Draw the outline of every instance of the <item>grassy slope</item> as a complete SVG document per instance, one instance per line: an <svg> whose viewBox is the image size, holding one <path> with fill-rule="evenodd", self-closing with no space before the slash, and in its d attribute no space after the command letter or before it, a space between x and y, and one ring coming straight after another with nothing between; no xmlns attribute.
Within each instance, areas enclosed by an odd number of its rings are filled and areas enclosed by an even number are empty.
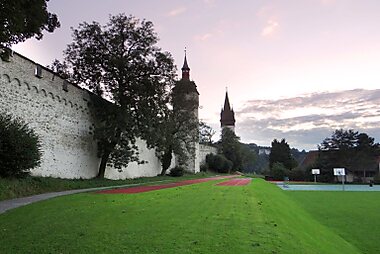
<svg viewBox="0 0 380 254"><path fill-rule="evenodd" d="M242 187L214 186L215 182L211 182L131 195L79 194L57 198L23 207L0 215L0 253L166 253L287 253L291 254L324 253L359 253L354 247L312 218L278 188L261 180L255 180L251 185Z"/></svg>
<svg viewBox="0 0 380 254"><path fill-rule="evenodd" d="M22 179L10 179L0 178L0 201L3 200L27 196L49 192L63 191L66 190L90 188L98 187L113 186L130 184L151 182L154 181L176 181L186 179L190 179L215 175L212 173L202 173L195 175L187 175L177 178L166 176L162 176L120 180L98 179L64 179L45 177L29 177Z"/></svg>
<svg viewBox="0 0 380 254"><path fill-rule="evenodd" d="M345 239L358 247L364 254L375 254L380 253L380 246L378 240L380 233L380 193L376 192L314 192L298 191L296 192L287 192L287 195L293 198L317 220L331 228Z"/></svg>

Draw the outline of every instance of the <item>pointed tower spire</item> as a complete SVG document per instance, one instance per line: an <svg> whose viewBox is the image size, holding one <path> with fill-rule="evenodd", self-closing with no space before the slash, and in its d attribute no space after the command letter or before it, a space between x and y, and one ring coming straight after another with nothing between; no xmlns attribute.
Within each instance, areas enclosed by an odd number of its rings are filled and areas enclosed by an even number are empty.
<svg viewBox="0 0 380 254"><path fill-rule="evenodd" d="M222 128L227 127L233 130L234 132L235 123L234 112L230 105L227 88L226 89L226 90L224 106L221 112L221 120L220 120Z"/></svg>
<svg viewBox="0 0 380 254"><path fill-rule="evenodd" d="M181 70L182 70L182 79L185 80L190 80L190 68L188 66L186 54L186 46L184 51L185 53L184 62L183 66Z"/></svg>
<svg viewBox="0 0 380 254"><path fill-rule="evenodd" d="M226 111L230 111L231 109L229 101L228 92L229 91L226 91L225 98L225 100L223 110Z"/></svg>

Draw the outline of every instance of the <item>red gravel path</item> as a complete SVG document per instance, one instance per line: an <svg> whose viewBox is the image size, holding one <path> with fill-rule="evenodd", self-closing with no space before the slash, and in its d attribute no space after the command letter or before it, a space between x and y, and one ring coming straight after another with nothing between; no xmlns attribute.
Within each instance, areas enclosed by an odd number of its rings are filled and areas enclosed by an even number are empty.
<svg viewBox="0 0 380 254"><path fill-rule="evenodd" d="M218 186L240 186L247 185L251 182L251 178L236 178L238 179L234 179L227 181L216 184Z"/></svg>
<svg viewBox="0 0 380 254"><path fill-rule="evenodd" d="M228 176L223 176L207 178L188 180L181 181L179 182L160 185L148 186L140 186L128 188L122 188L109 190L105 190L97 192L95 193L108 194L129 194L145 192L163 189L170 188L187 185L206 182L214 180L233 178L237 176L235 175L232 175Z"/></svg>

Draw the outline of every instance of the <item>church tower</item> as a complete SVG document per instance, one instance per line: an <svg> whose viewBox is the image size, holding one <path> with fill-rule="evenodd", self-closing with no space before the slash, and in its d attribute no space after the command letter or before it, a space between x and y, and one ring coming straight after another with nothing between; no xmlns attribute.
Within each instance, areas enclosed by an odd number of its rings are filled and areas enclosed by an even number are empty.
<svg viewBox="0 0 380 254"><path fill-rule="evenodd" d="M185 166L187 171L194 173L199 172L199 161L197 155L199 151L199 135L198 131L199 125L198 113L199 103L199 94L195 82L190 80L190 69L187 62L186 50L182 69L182 78L178 81L176 83L173 89L173 110L177 111L180 124L178 131L187 136L190 141L186 145L184 141L182 146L186 147L188 160L184 162L177 158L175 163L178 165ZM191 142L190 148L189 150L189 145Z"/></svg>
<svg viewBox="0 0 380 254"><path fill-rule="evenodd" d="M221 120L220 118L221 126L222 128L226 127L231 129L233 132L235 129L235 121L234 112L230 105L229 99L228 97L228 93L226 90L224 106L221 111Z"/></svg>

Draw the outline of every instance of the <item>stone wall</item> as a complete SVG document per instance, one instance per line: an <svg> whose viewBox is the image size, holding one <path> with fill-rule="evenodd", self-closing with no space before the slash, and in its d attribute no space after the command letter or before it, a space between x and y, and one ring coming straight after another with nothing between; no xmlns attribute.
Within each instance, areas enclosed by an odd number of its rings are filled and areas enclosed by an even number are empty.
<svg viewBox="0 0 380 254"><path fill-rule="evenodd" d="M216 147L204 144L200 144L199 147L199 164L201 165L205 163L206 157L207 155L211 153L212 154L217 154L217 149Z"/></svg>
<svg viewBox="0 0 380 254"><path fill-rule="evenodd" d="M47 176L65 178L91 178L96 176L100 160L97 156L97 145L93 138L94 118L91 114L89 93L85 90L68 83L45 68L39 65L40 72L36 76L36 69L38 64L14 52L12 57L7 61L0 60L0 111L8 113L21 118L38 134L42 142L43 156L41 166L32 170L32 174L38 176ZM137 140L141 159L148 161L148 163L140 165L133 163L121 171L111 168L107 168L106 177L112 179L134 178L145 176L154 176L160 173L161 166L153 149L147 149L144 140Z"/></svg>

